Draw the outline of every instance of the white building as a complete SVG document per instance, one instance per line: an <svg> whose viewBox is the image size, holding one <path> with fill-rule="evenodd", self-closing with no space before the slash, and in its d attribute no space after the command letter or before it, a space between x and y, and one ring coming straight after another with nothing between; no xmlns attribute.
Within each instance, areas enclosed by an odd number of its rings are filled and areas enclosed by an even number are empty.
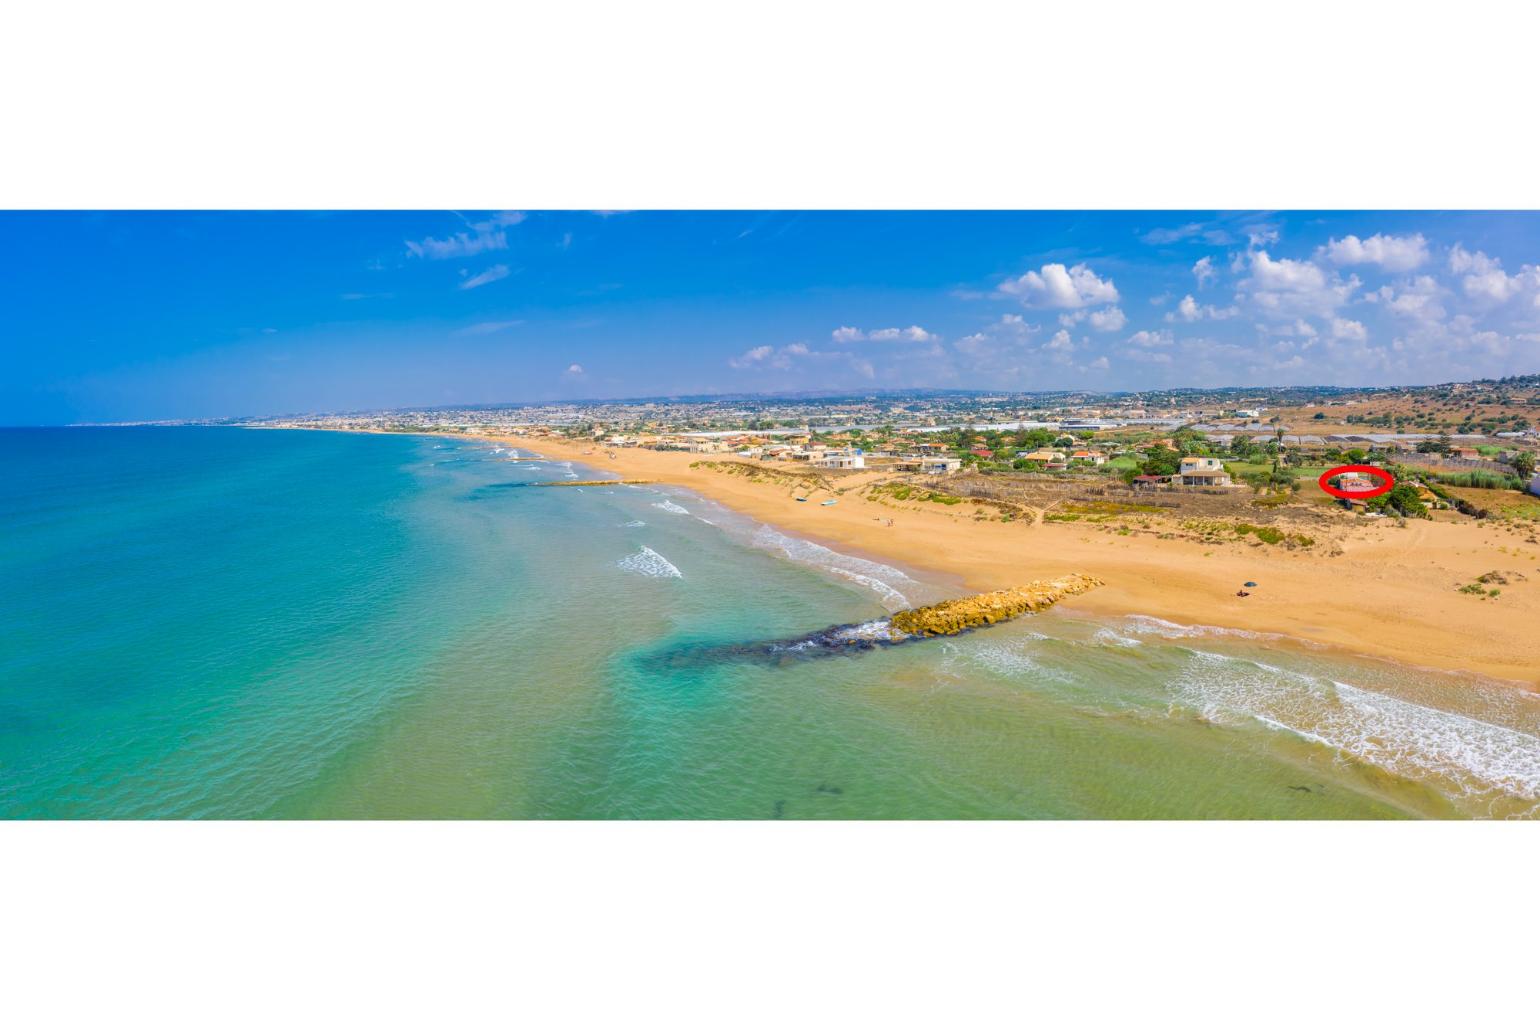
<svg viewBox="0 0 1540 1030"><path fill-rule="evenodd" d="M851 450L828 451L820 457L812 459L810 463L816 467L832 469L865 469L865 455L859 448Z"/></svg>
<svg viewBox="0 0 1540 1030"><path fill-rule="evenodd" d="M1196 456L1182 458L1177 479L1183 486L1216 487L1229 487L1233 484L1221 461L1217 458Z"/></svg>

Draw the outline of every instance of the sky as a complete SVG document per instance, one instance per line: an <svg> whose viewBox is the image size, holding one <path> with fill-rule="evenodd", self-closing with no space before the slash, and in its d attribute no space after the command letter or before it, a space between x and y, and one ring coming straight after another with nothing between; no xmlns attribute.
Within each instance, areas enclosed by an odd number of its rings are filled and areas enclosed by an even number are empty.
<svg viewBox="0 0 1540 1030"><path fill-rule="evenodd" d="M1540 214L1473 212L390 212L0 212L0 425L36 425L715 393L898 389L1117 390L1188 386L1417 384L1540 372Z"/></svg>

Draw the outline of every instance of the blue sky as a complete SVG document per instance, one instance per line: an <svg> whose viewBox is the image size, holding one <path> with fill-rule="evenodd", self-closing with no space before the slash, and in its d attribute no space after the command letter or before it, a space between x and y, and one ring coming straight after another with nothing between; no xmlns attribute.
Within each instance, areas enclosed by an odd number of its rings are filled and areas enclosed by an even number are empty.
<svg viewBox="0 0 1540 1030"><path fill-rule="evenodd" d="M1540 371L1540 215L1522 213L1160 212L240 212L0 212L0 313L0 423L33 424L712 392L921 387L1017 390L1273 384L1361 385L1429 382Z"/></svg>

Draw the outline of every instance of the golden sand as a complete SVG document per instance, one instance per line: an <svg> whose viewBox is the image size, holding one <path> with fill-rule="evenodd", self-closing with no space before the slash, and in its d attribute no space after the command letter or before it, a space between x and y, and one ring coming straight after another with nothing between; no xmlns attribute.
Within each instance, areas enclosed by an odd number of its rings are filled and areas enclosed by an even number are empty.
<svg viewBox="0 0 1540 1030"><path fill-rule="evenodd" d="M1175 622L1276 633L1410 665L1472 672L1540 687L1540 547L1491 523L1374 522L1343 515L1339 547L1292 550L1245 542L1214 544L1103 532L1080 523L980 521L972 517L972 505L897 508L855 493L884 474L872 472L839 478L839 504L822 507L827 491L790 490L784 485L694 466L700 455L636 449L605 452L584 444L558 440L492 437L500 442L637 479L686 487L750 517L843 550L957 577L966 589L981 592L1081 572L1105 581L1106 586L1065 602L1066 607L1103 615L1143 614ZM1482 599L1457 589L1492 570L1509 574L1498 599ZM1244 599L1235 593L1246 580L1259 583ZM793 493L812 499L798 504Z"/></svg>

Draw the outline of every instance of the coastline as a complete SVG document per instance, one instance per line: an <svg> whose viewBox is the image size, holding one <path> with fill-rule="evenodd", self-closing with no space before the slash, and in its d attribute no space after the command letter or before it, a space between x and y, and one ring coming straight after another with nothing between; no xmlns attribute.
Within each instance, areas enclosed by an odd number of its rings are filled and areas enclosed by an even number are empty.
<svg viewBox="0 0 1540 1030"><path fill-rule="evenodd" d="M1529 641L1540 618L1540 549L1473 525L1434 523L1356 528L1338 556L1234 544L1215 545L1105 533L1072 523L1011 524L977 520L937 505L938 511L899 509L847 491L834 506L796 503L786 487L690 466L702 456L683 452L624 449L612 453L564 440L487 434L479 438L621 475L684 488L769 526L839 550L958 583L967 591L984 592L1079 572L1104 579L1106 586L1064 602L1062 608L1101 617L1147 616L1189 626L1265 634L1409 667L1478 675L1533 690L1540 689L1540 673ZM1504 590L1500 600L1484 601L1457 593L1457 586L1496 568L1532 577ZM1235 587L1250 579L1261 584L1247 599L1234 597ZM840 481L854 485L870 480L870 475Z"/></svg>

